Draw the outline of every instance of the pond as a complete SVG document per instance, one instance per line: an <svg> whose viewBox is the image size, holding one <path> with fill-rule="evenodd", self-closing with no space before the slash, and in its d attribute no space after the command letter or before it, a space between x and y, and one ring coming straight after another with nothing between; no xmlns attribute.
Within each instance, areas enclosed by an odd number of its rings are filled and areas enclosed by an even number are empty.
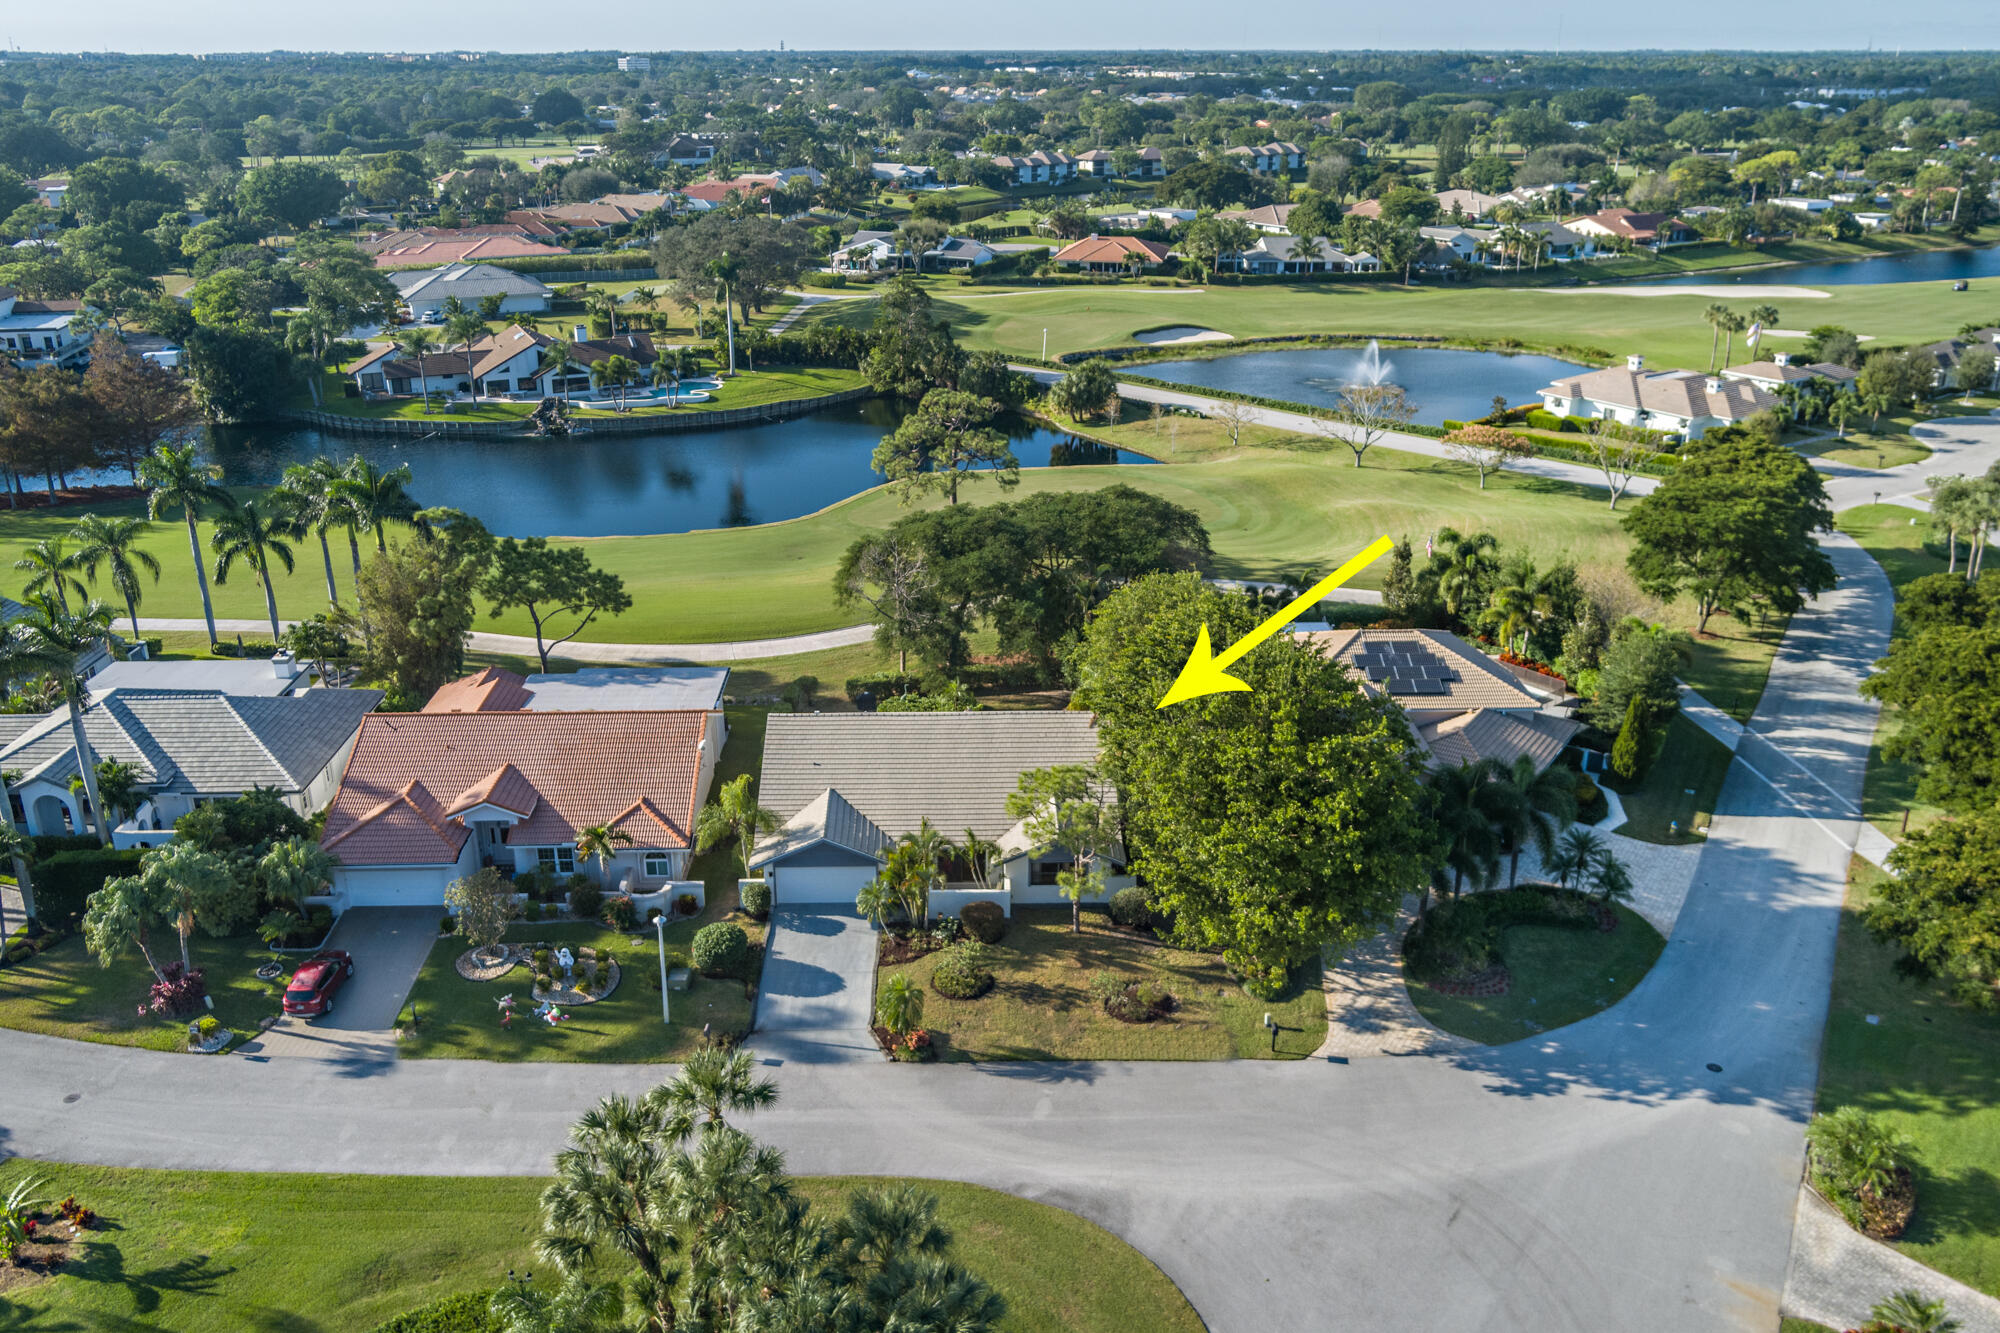
<svg viewBox="0 0 2000 1333"><path fill-rule="evenodd" d="M1496 393L1515 405L1535 402L1538 391L1560 376L1592 368L1547 356L1435 348L1403 348L1391 346L1378 353L1384 379L1405 389L1419 423L1436 425L1445 420L1471 420L1487 414ZM1325 406L1336 405L1345 386L1373 375L1372 347L1291 349L1240 353L1199 360L1132 363L1130 372L1196 388L1211 388Z"/></svg>
<svg viewBox="0 0 2000 1333"><path fill-rule="evenodd" d="M1859 260L1754 269L1738 273L1694 273L1670 278L1646 280L1649 285L1718 285L1734 283L1765 285L1834 286L1956 280L2000 276L2000 246L1983 248L1924 252L1882 256Z"/></svg>
<svg viewBox="0 0 2000 1333"><path fill-rule="evenodd" d="M353 436L284 425L212 430L208 448L230 484L267 485L279 481L286 466L322 455L344 458L358 453L385 468L407 463L414 475L410 490L421 504L464 509L500 535L640 535L762 523L803 516L882 483L869 464L876 445L900 421L904 408L886 400L867 400L786 421L711 431L641 435L579 434L568 439L422 440ZM1136 454L1106 449L1016 417L1006 423L1012 449L1023 467L1153 462Z"/></svg>

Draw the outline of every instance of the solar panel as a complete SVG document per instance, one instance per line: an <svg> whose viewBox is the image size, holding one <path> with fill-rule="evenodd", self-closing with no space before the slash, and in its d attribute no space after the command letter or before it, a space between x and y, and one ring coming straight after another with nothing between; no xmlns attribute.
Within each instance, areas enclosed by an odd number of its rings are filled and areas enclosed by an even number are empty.
<svg viewBox="0 0 2000 1333"><path fill-rule="evenodd" d="M1392 673L1391 668L1386 664L1369 664L1366 669L1366 673L1372 681L1379 682L1389 677Z"/></svg>
<svg viewBox="0 0 2000 1333"><path fill-rule="evenodd" d="M1446 693L1446 687L1444 682L1433 678L1420 678L1413 681L1413 693L1421 695L1442 695Z"/></svg>

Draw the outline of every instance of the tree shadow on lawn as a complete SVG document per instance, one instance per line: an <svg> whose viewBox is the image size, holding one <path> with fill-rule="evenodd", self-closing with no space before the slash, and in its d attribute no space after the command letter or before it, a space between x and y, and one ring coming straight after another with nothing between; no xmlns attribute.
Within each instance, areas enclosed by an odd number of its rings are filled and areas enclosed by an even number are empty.
<svg viewBox="0 0 2000 1333"><path fill-rule="evenodd" d="M92 1239L84 1244L82 1256L65 1262L60 1271L62 1276L93 1284L125 1287L132 1299L135 1312L149 1315L159 1308L163 1293L174 1293L189 1296L205 1296L212 1293L221 1280L233 1274L234 1268L217 1267L209 1255L196 1255L135 1273L128 1270L122 1248L112 1241ZM99 1229L115 1229L115 1225L100 1218Z"/></svg>
<svg viewBox="0 0 2000 1333"><path fill-rule="evenodd" d="M1979 1166L1951 1172L1934 1172L1926 1167L1920 1155L1915 1166L1917 1206L1909 1228L1900 1239L1904 1243L1922 1246L1962 1242L1968 1237L2000 1237L2000 1175Z"/></svg>

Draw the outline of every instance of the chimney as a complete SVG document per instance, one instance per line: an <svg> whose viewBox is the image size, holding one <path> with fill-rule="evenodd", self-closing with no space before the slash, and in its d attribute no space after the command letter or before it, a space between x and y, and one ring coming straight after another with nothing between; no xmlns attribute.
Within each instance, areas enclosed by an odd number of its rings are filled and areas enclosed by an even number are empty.
<svg viewBox="0 0 2000 1333"><path fill-rule="evenodd" d="M573 341L578 342L583 342L588 340L588 330L586 326L582 325L575 325L573 328Z"/></svg>
<svg viewBox="0 0 2000 1333"><path fill-rule="evenodd" d="M279 679L294 679L299 673L299 666L292 652L287 649L282 649L273 654L270 660L273 676Z"/></svg>
<svg viewBox="0 0 2000 1333"><path fill-rule="evenodd" d="M1773 356L1774 363L1780 367L1788 367L1790 364L1790 354L1787 352L1776 352Z"/></svg>
<svg viewBox="0 0 2000 1333"><path fill-rule="evenodd" d="M1644 366L1643 355L1627 355L1626 363L1628 371L1637 372L1642 371Z"/></svg>
<svg viewBox="0 0 2000 1333"><path fill-rule="evenodd" d="M1721 378L1711 374L1705 381L1705 392L1711 396L1721 394L1723 383Z"/></svg>

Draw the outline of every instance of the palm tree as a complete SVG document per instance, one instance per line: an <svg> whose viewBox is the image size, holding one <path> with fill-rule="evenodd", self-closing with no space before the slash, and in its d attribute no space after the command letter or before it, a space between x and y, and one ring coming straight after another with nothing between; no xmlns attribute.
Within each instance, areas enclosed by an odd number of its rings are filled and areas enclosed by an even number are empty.
<svg viewBox="0 0 2000 1333"><path fill-rule="evenodd" d="M704 1132L725 1128L725 1113L747 1113L774 1105L778 1095L775 1082L756 1076L756 1064L747 1052L705 1047L685 1060L678 1077L646 1095L648 1109L663 1117L671 1139L685 1139L698 1127Z"/></svg>
<svg viewBox="0 0 2000 1333"><path fill-rule="evenodd" d="M329 310L309 300L305 309L293 316L286 326L285 334L288 350L305 354L310 368L306 378L311 398L316 407L323 404L322 378L330 349L345 335L348 324Z"/></svg>
<svg viewBox="0 0 2000 1333"><path fill-rule="evenodd" d="M780 1276L766 1270L769 1251L805 1225L804 1210L794 1198L781 1151L759 1145L742 1131L724 1127L701 1135L692 1147L671 1152L666 1161L666 1209L674 1219L686 1260L685 1315L691 1328L716 1329L743 1328L741 1317L763 1301L768 1278Z"/></svg>
<svg viewBox="0 0 2000 1333"><path fill-rule="evenodd" d="M1628 869L1622 861L1607 851L1599 860L1589 882L1598 892L1600 901L1607 903L1629 899L1634 887L1634 881Z"/></svg>
<svg viewBox="0 0 2000 1333"><path fill-rule="evenodd" d="M19 623L33 641L32 649L57 681L68 712L77 767L83 779L86 798L103 845L111 846L110 826L104 818L97 787L95 759L83 727L84 684L80 668L84 659L97 650L109 633L113 612L109 606L93 600L72 614L49 599L39 598L33 600L29 613Z"/></svg>
<svg viewBox="0 0 2000 1333"><path fill-rule="evenodd" d="M66 667L64 656L51 652L34 634L12 625L0 624L0 691L27 679L54 674ZM11 858L17 883L22 895L25 918L31 923L37 920L38 911L30 874L34 843L14 825L11 798L4 770L0 770L0 857ZM4 921L0 921L0 940L7 938Z"/></svg>
<svg viewBox="0 0 2000 1333"><path fill-rule="evenodd" d="M585 307L592 316L606 320L611 338L617 337L617 323L618 303L615 295L602 289L592 289L585 298Z"/></svg>
<svg viewBox="0 0 2000 1333"><path fill-rule="evenodd" d="M1916 1290L1902 1290L1879 1302L1870 1309L1870 1316L1874 1324L1887 1325L1899 1333L1957 1333L1962 1327L1961 1322L1948 1314L1945 1302L1941 1300L1929 1300Z"/></svg>
<svg viewBox="0 0 2000 1333"><path fill-rule="evenodd" d="M620 1254L638 1269L628 1287L632 1298L645 1312L647 1333L671 1333L677 1322L675 1295L683 1276L677 1260L683 1247L669 1206L668 1151L661 1116L639 1102L621 1095L604 1099L571 1128L571 1144L556 1154L552 1181L540 1196L544 1233L536 1249L567 1275L589 1272L605 1249Z"/></svg>
<svg viewBox="0 0 2000 1333"><path fill-rule="evenodd" d="M714 285L724 309L728 354L727 374L733 378L736 372L733 315L733 288L739 275L739 265L727 251L704 266L704 273Z"/></svg>
<svg viewBox="0 0 2000 1333"><path fill-rule="evenodd" d="M1725 339L1722 364L1727 367L1733 355L1733 341L1736 334L1743 332L1748 326L1748 321L1745 316L1730 312L1722 323Z"/></svg>
<svg viewBox="0 0 2000 1333"><path fill-rule="evenodd" d="M607 825L596 825L577 830L574 852L580 859L598 861L601 882L608 884L609 861L617 854L619 846L633 846L634 838L624 831Z"/></svg>
<svg viewBox="0 0 2000 1333"><path fill-rule="evenodd" d="M557 396L566 401L566 388L564 382L573 360L571 343L562 339L554 339L543 351L542 363L547 372L548 380L557 386Z"/></svg>
<svg viewBox="0 0 2000 1333"><path fill-rule="evenodd" d="M386 553L386 528L391 522L406 523L412 522L420 507L406 489L412 479L410 467L404 463L383 472L367 459L355 456L334 486L340 500L343 523L348 529L352 561L357 576L361 568L356 534L359 530L373 532L379 553Z"/></svg>
<svg viewBox="0 0 2000 1333"><path fill-rule="evenodd" d="M591 367L591 378L593 385L601 391L608 388L612 392L619 411L623 410L628 389L639 378L640 368L637 363L621 354L614 354L600 360Z"/></svg>
<svg viewBox="0 0 2000 1333"><path fill-rule="evenodd" d="M1564 889L1579 888L1594 876L1598 868L1609 854L1608 847L1596 833L1587 828L1572 826L1562 836L1551 853L1543 858L1544 871L1556 877L1559 885Z"/></svg>
<svg viewBox="0 0 2000 1333"><path fill-rule="evenodd" d="M1499 542L1491 533L1481 532L1466 536L1449 527L1438 531L1431 560L1441 565L1438 585L1446 610L1455 617L1471 608L1487 577L1496 566L1495 552Z"/></svg>
<svg viewBox="0 0 2000 1333"><path fill-rule="evenodd" d="M883 927L891 913L898 909L901 896L885 870L879 873L860 889L856 901L856 911L878 929Z"/></svg>
<svg viewBox="0 0 2000 1333"><path fill-rule="evenodd" d="M616 1286L596 1283L580 1274L570 1273L554 1291L545 1291L529 1286L525 1278L496 1290L489 1304L489 1311L509 1333L608 1333L621 1326L618 1319L623 1309L623 1299Z"/></svg>
<svg viewBox="0 0 2000 1333"><path fill-rule="evenodd" d="M28 877L28 869L34 860L35 846L33 838L22 831L11 822L11 808L7 813L6 822L0 825L0 856L11 861L17 881L23 895L24 916L29 924L36 920L36 907ZM9 930L6 919L4 896L0 896L0 941L9 938ZM5 791L0 791L0 800L6 800Z"/></svg>
<svg viewBox="0 0 2000 1333"><path fill-rule="evenodd" d="M997 843L984 839L973 828L967 828L959 848L966 859L976 882L983 888L997 888L1002 875L1001 849Z"/></svg>
<svg viewBox="0 0 2000 1333"><path fill-rule="evenodd" d="M237 504L233 495L219 482L223 471L218 465L197 462L197 446L191 443L177 447L163 443L141 462L138 470L140 482L148 491L148 517L158 520L166 510L179 509L186 523L191 554L210 641L217 641L216 625L197 527L197 518L205 508L227 513Z"/></svg>
<svg viewBox="0 0 2000 1333"><path fill-rule="evenodd" d="M1487 759L1434 770L1426 779L1429 808L1442 840L1441 857L1430 883L1441 893L1456 898L1469 880L1475 890L1487 887L1497 877L1502 846L1498 827L1510 798L1496 780L1506 771L1495 759Z"/></svg>
<svg viewBox="0 0 2000 1333"><path fill-rule="evenodd" d="M1574 821L1576 807L1574 773L1557 765L1540 769L1531 756L1522 755L1495 780L1512 789L1502 830L1510 856L1510 883L1519 884L1519 858L1524 847L1532 842L1545 865L1553 852L1556 837Z"/></svg>
<svg viewBox="0 0 2000 1333"><path fill-rule="evenodd" d="M1527 635L1533 628L1541 609L1541 601L1531 587L1523 583L1513 583L1493 591L1490 596L1488 608L1481 620L1498 634L1505 649L1517 653L1525 649Z"/></svg>
<svg viewBox="0 0 2000 1333"><path fill-rule="evenodd" d="M1780 318L1780 312L1776 306L1766 303L1752 307L1748 314L1749 322L1760 326L1760 338L1767 336Z"/></svg>
<svg viewBox="0 0 2000 1333"><path fill-rule="evenodd" d="M232 567L240 560L257 573L262 583L274 644L282 637L269 561L275 557L289 575L294 569L294 555L289 540L297 531L291 520L268 501L261 506L257 500L247 500L235 509L218 516L210 544L216 556L215 580L218 585L224 584Z"/></svg>
<svg viewBox="0 0 2000 1333"><path fill-rule="evenodd" d="M435 335L427 328L417 327L401 331L395 335L394 343L400 355L416 360L419 384L423 400L423 414L430 414L427 366L427 357L435 345Z"/></svg>
<svg viewBox="0 0 2000 1333"><path fill-rule="evenodd" d="M342 475L340 465L331 458L320 456L305 464L293 464L286 468L279 486L272 494L286 507L288 515L301 532L311 531L317 538L322 550L324 575L330 606L339 607L339 597L330 555L329 530L345 524L344 509L335 487Z"/></svg>
<svg viewBox="0 0 2000 1333"><path fill-rule="evenodd" d="M161 575L161 566L156 557L138 545L139 538L150 530L150 523L135 517L109 518L93 514L85 516L70 535L80 544L71 559L71 567L84 569L90 582L94 587L100 566L108 567L111 585L124 600L135 642L143 638L136 612L142 597L139 574L144 570L157 584Z"/></svg>
<svg viewBox="0 0 2000 1333"><path fill-rule="evenodd" d="M724 842L735 841L739 845L744 875L748 876L754 841L759 834L775 832L782 823L775 812L758 804L751 790L751 774L741 774L719 788L697 818L696 829L696 851L701 854Z"/></svg>
<svg viewBox="0 0 2000 1333"><path fill-rule="evenodd" d="M1707 367L1712 372L1715 368L1717 351L1724 322L1732 316L1728 307L1719 303L1712 303L1704 310L1702 318L1712 329L1711 356Z"/></svg>
<svg viewBox="0 0 2000 1333"><path fill-rule="evenodd" d="M456 343L462 348L466 359L467 387L470 393L476 398L479 386L473 376L473 345L487 335L486 322L473 311L462 311L450 318L444 327L443 336L446 345Z"/></svg>
<svg viewBox="0 0 2000 1333"><path fill-rule="evenodd" d="M24 584L24 593L31 597L41 595L52 596L60 608L67 610L68 593L74 591L80 599L88 599L82 582L72 573L76 567L74 555L66 549L64 537L41 539L24 548L22 556L14 561L14 568L30 575Z"/></svg>
<svg viewBox="0 0 2000 1333"><path fill-rule="evenodd" d="M902 1036L921 1025L924 1006L924 993L906 972L898 972L879 988L876 1018L892 1034Z"/></svg>

